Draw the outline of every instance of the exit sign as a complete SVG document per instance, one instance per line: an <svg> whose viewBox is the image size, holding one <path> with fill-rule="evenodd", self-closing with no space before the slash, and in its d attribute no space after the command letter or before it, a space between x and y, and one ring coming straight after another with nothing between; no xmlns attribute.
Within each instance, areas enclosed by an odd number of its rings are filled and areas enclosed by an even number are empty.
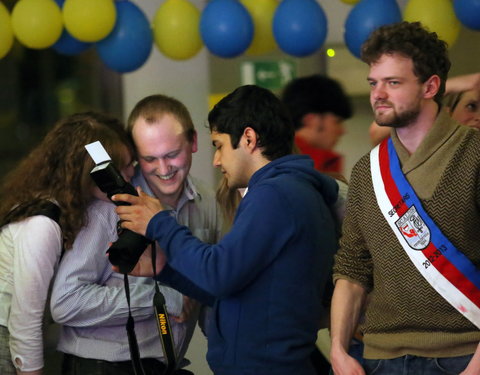
<svg viewBox="0 0 480 375"><path fill-rule="evenodd" d="M281 60L280 61L244 62L241 65L241 80L243 85L253 84L270 90L277 90L281 89L291 80L296 77L296 67L293 61Z"/></svg>

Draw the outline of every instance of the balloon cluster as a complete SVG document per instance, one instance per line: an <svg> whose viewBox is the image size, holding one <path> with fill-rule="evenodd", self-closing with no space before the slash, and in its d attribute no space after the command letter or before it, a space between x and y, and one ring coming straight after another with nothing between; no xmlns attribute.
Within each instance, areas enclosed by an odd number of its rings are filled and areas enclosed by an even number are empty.
<svg viewBox="0 0 480 375"><path fill-rule="evenodd" d="M325 40L327 32L327 20L322 9L316 0L283 0L279 5L279 0L210 0L201 13L189 0L164 0L156 12L151 24L141 9L130 0L18 0L10 14L5 6L0 2L0 58L4 57L12 47L14 38L27 47L35 49L52 48L60 54L76 55L91 47L95 48L101 60L111 69L123 73L134 71L143 65L151 54L153 44L167 57L177 60L191 59L205 46L212 54L225 58L232 58L242 54L259 55L273 51L278 47L286 53L298 57L304 57L320 49Z"/></svg>
<svg viewBox="0 0 480 375"><path fill-rule="evenodd" d="M457 38L462 24L466 27L476 30L480 30L480 0L443 0L409 0L406 5L402 16L396 0L341 0L342 2L354 5L347 18L345 25L344 39L348 48L353 55L360 58L361 47L372 31L383 25L401 21L402 19L410 22L419 21L431 31L436 32L440 39L444 40L449 46L453 45Z"/></svg>
<svg viewBox="0 0 480 375"><path fill-rule="evenodd" d="M317 0L209 0L202 13L188 0L164 0L156 12L151 23L140 8L129 0L18 0L10 14L6 7L0 2L0 59L9 52L15 38L28 48L41 49L51 47L59 53L73 56L91 47L95 48L101 60L111 69L123 73L134 71L143 65L150 55L154 44L162 54L177 61L192 58L205 46L212 54L225 58L232 58L242 54L257 55L273 51L278 47L287 54L298 57L305 57L319 50L325 41L327 33L327 18ZM480 0L443 0L409 0L402 19L413 21L420 21L452 45L459 33L460 22L471 29L480 30ZM350 51L358 57L363 43L372 31L382 25L400 21L402 16L396 0L340 0L353 6L345 24L345 42Z"/></svg>

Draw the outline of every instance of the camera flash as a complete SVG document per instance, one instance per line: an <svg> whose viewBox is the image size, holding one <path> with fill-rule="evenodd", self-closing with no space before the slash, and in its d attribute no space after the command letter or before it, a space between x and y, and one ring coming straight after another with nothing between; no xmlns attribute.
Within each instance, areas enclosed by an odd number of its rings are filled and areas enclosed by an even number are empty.
<svg viewBox="0 0 480 375"><path fill-rule="evenodd" d="M91 157L97 165L107 161L110 161L111 159L107 152L104 148L100 141L96 141L96 142L91 143L84 146Z"/></svg>

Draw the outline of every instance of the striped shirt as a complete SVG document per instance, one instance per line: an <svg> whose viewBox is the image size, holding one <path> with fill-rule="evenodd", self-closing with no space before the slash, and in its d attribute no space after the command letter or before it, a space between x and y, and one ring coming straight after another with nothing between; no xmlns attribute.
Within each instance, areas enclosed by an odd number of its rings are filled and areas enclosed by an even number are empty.
<svg viewBox="0 0 480 375"><path fill-rule="evenodd" d="M55 320L63 325L57 350L81 357L105 360L114 362L129 360L130 355L125 326L128 314L128 310L123 283L123 275L113 272L105 254L109 244L117 239L116 227L118 219L112 203L100 201L94 201L88 211L88 225L79 233L71 250L67 251L60 265L53 290L51 303L52 313ZM195 235L207 242L216 242L220 234L221 222L213 192L205 188L202 183L189 177L175 213L178 222L189 227ZM154 287L154 279L129 277L132 313L135 320L135 330L142 358L164 359L152 306ZM176 348L178 363L182 360L196 324L197 316L192 316L189 321L182 323L171 322ZM176 317L182 313L183 295L171 288L161 285L161 290L165 297L168 313ZM133 181L135 186L141 186L145 192L152 194L143 177L138 172Z"/></svg>

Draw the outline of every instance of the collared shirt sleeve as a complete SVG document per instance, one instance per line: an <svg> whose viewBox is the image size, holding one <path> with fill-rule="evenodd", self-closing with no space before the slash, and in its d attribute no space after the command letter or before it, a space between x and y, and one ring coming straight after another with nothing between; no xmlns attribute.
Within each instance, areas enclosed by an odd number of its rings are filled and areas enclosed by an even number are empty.
<svg viewBox="0 0 480 375"><path fill-rule="evenodd" d="M62 237L60 228L56 222L44 216L32 216L19 223L10 224L16 228L12 228L14 247L13 278L13 289L11 307L8 323L8 328L10 335L10 347L13 364L22 371L33 371L43 368L43 345L42 322L50 283L62 249Z"/></svg>
<svg viewBox="0 0 480 375"><path fill-rule="evenodd" d="M123 275L114 272L106 254L109 244L117 239L116 224L118 218L114 212L114 204L100 202L89 207L89 218L88 225L81 230L76 239L71 250L67 251L60 265L52 292L51 304L52 316L56 322L73 327L117 326L125 324L128 314L128 307L125 294ZM129 277L132 315L137 319L151 319L153 312L153 300L154 290L153 281L146 282L144 278ZM176 316L180 315L183 304L181 294L170 288L162 286L161 290L167 300L167 311L171 314Z"/></svg>

